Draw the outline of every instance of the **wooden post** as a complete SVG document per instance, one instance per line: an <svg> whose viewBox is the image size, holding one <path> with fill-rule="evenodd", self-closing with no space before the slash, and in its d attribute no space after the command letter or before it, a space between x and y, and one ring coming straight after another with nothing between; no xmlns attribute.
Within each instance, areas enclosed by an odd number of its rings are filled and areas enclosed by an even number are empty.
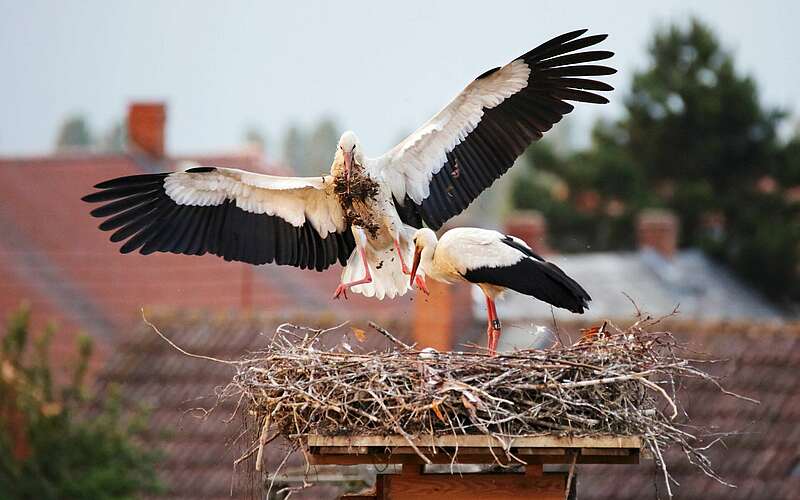
<svg viewBox="0 0 800 500"><path fill-rule="evenodd" d="M434 464L473 464L496 465L499 461L506 465L516 466L516 461L508 462L502 444L485 435L418 436L411 439L415 446L410 446L405 436L311 436L306 437L309 458L312 464L340 464L344 465L365 464L402 464L401 474L378 474L374 493L354 495L344 495L342 499L425 500L468 500L479 499L543 500L567 498L567 488L574 492L575 477L567 472L543 472L543 464L567 464L572 471L575 464L627 464L638 463L642 440L635 436L605 436L574 438L547 435L514 438L509 444L511 453L525 463L523 472L516 468L500 472L460 473L456 474L425 472L425 462L417 450L424 454L427 461Z"/></svg>
<svg viewBox="0 0 800 500"><path fill-rule="evenodd" d="M477 498L484 500L564 500L566 488L566 473L544 473L540 475L511 473L426 474L410 473L379 475L382 485L383 495L375 499L392 500L473 500Z"/></svg>

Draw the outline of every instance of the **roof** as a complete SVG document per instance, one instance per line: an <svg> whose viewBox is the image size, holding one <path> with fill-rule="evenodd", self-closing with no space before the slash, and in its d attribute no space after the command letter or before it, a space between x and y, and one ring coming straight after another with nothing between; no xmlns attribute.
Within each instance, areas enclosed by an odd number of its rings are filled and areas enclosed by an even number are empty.
<svg viewBox="0 0 800 500"><path fill-rule="evenodd" d="M223 260L215 256L189 256L166 254L143 256L138 254L120 255L118 245L108 242L108 234L97 230L98 221L89 216L90 207L80 200L98 181L147 171L172 169L178 163L187 161L275 173L285 173L264 162L261 156L252 152L232 154L186 156L157 162L132 154L60 154L42 157L0 159L0 230L4 236L0 242L0 298L0 318L4 318L24 299L32 304L35 323L53 317L69 330L83 328L99 339L110 339L118 328L137 321L141 307L162 309L181 308L223 311L252 309L286 311L335 309L354 312L372 311L378 316L410 309L410 299L380 303L359 296L340 302L330 300L342 270L337 266L321 273L271 265L257 267Z"/></svg>
<svg viewBox="0 0 800 500"><path fill-rule="evenodd" d="M800 324L787 324L768 327L754 323L707 323L679 322L669 327L693 346L718 358L729 358L727 363L709 366L713 372L725 376L722 382L727 389L761 400L757 406L721 394L708 385L689 385L684 400L693 422L719 426L722 431L739 430L744 434L726 439L727 447L711 451L712 462L721 475L739 486L736 490L721 486L677 457L670 454L670 468L680 483L677 498L737 499L752 498L791 498L800 487L800 448L800 428L795 424L800 418L800 378L795 374L800 363ZM234 402L227 402L203 421L186 412L193 407L212 407L214 399L202 397L214 394L215 387L224 386L234 374L230 366L187 357L169 347L149 329L141 328L126 338L108 364L102 381L121 384L123 397L148 403L153 409L152 427L159 430L148 438L166 450L167 459L159 468L170 489L167 498L220 498L229 496L231 484L235 484L234 498L243 487L256 483L244 473L233 475L231 463L243 450L229 444L238 433L241 421L222 422L234 412ZM189 352L233 360L264 343L263 334L270 334L278 320L253 316L237 319L231 317L181 314L153 319L160 330ZM654 480L659 477L652 460L637 465L579 466L579 499L655 498ZM301 498L335 498L330 487L305 490ZM333 319L309 315L294 322L315 326L333 325ZM409 334L400 328L401 322L384 325L403 339ZM273 471L280 454L269 454L269 463ZM333 334L332 341L340 340L339 334Z"/></svg>
<svg viewBox="0 0 800 500"><path fill-rule="evenodd" d="M800 417L800 380L797 376L797 368L800 364L800 324L770 327L755 323L720 324L705 326L685 324L674 329L693 346L720 359L729 359L726 363L709 366L710 372L724 376L722 384L728 390L760 400L761 405L755 405L724 395L707 384L690 384L687 388L684 401L693 423L718 426L721 431L739 431L740 435L725 438L725 446L714 447L709 453L713 466L724 479L735 484L736 488L726 487L705 476L674 453L668 453L667 459L671 471L681 486L672 486L677 498L702 498L708 500L729 500L762 498L779 499L795 498L800 487L800 428L796 425ZM582 466L579 471L579 497L583 500L615 498L620 499L656 498L654 484L658 481L661 497L666 498L665 490L652 461L645 461L637 466Z"/></svg>
<svg viewBox="0 0 800 500"><path fill-rule="evenodd" d="M694 249L681 251L671 260L665 259L653 250L647 249L635 252L602 252L553 256L548 258L584 287L592 298L588 309L580 319L584 321L597 321L636 312L633 304L646 308L647 312L655 316L669 315L677 306L682 318L702 320L758 320L781 321L786 316L754 290L744 284L723 267L713 261L702 252ZM497 302L498 314L501 320L521 322L528 320L544 320L552 322L553 314L557 321L576 320L575 315L567 311L553 308L542 302L515 292L508 292L506 298ZM477 287L473 294L473 311L476 317L485 316L485 299Z"/></svg>
<svg viewBox="0 0 800 500"><path fill-rule="evenodd" d="M149 427L155 430L146 439L164 451L167 457L157 468L169 491L163 497L173 499L216 499L243 498L248 489L259 483L252 473L253 461L243 463L235 474L232 463L245 451L246 438L232 443L242 430L242 419L237 418L225 423L235 412L236 401L225 401L205 419L202 411L190 412L196 408L211 409L214 405L216 391L230 382L235 372L229 365L186 356L169 346L149 328L142 326L125 335L100 377L101 385L118 384L126 401L147 404L152 410ZM162 333L188 352L234 361L263 345L279 324L288 320L285 316L253 315L221 315L180 313L158 315L150 319ZM322 328L336 325L338 320L328 314L307 314L292 321L298 324ZM331 487L313 487L291 498L334 498ZM352 324L367 331L367 346L384 346L384 339L359 321ZM284 456L273 446L266 455L268 470L274 470ZM398 322L383 324L400 338L408 339L408 333L401 329ZM345 328L342 333L331 333L330 341L339 341L349 329ZM293 468L300 464L301 457L295 457L286 467ZM350 343L355 346L359 342L350 335Z"/></svg>

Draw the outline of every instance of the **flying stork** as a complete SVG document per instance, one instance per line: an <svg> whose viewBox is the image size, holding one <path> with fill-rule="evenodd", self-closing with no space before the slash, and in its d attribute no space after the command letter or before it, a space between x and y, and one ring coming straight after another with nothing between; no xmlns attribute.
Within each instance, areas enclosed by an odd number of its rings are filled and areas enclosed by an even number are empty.
<svg viewBox="0 0 800 500"><path fill-rule="evenodd" d="M495 354L501 330L501 324L496 312L495 301L508 289L532 296L554 306L566 309L574 313L583 313L591 299L587 292L576 282L555 265L539 256L521 239L495 231L476 228L460 227L445 232L440 239L428 228L419 229L412 238L415 248L411 274L412 281L418 269L422 270L428 277L445 283L468 282L480 287L486 298L488 314L487 329L488 347L490 354Z"/></svg>
<svg viewBox="0 0 800 500"><path fill-rule="evenodd" d="M510 168L519 155L574 107L566 101L608 103L598 92L614 90L609 84L586 77L612 75L616 70L594 63L610 58L613 52L584 49L602 42L608 35L583 36L587 30L577 30L553 38L503 66L483 72L436 115L383 156L367 158L354 132L344 132L338 143L330 174L313 177L283 177L210 166L198 166L176 172L127 176L96 184L97 191L82 198L86 201L104 203L90 213L104 219L99 229L112 232L110 241L123 243L119 251L147 254L158 251L194 255L209 253L231 260L255 264L274 263L321 271L338 262L345 267L334 297L346 296L346 289L381 299L403 294L413 286L408 279L414 231L424 224L435 230L462 210ZM351 183L359 179L375 185L367 198L351 198ZM422 276L415 283L424 290Z"/></svg>

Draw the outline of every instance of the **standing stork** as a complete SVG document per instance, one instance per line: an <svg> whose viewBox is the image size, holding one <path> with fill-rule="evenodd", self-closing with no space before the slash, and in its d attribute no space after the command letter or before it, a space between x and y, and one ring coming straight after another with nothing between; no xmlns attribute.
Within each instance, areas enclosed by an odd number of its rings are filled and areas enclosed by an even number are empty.
<svg viewBox="0 0 800 500"><path fill-rule="evenodd" d="M412 286L407 278L413 247L411 236L424 223L434 230L466 208L474 199L510 168L519 155L574 107L566 101L604 104L609 100L595 92L614 90L607 84L587 77L613 74L615 69L593 63L612 57L612 51L581 50L603 41L607 35L583 36L587 30L577 30L553 38L503 66L483 72L436 115L391 150L376 159L366 157L356 135L348 130L339 139L330 174L316 177L282 177L203 165L178 172L123 177L96 184L98 191L84 197L84 201L105 203L91 212L93 216L107 218L99 229L112 232L111 241L125 241L120 249L123 253L139 250L143 255L158 251L195 255L210 253L227 259L257 264L272 263L322 271L338 261L345 267L334 297L345 296L347 289L381 299L406 293ZM424 290L424 281L420 275L413 280ZM358 196L354 196L356 183L363 188Z"/></svg>
<svg viewBox="0 0 800 500"><path fill-rule="evenodd" d="M532 296L552 305L576 313L583 313L591 299L587 292L576 282L555 265L538 256L523 240L496 231L474 228L461 227L448 230L439 240L433 231L427 228L419 229L413 237L415 248L411 277L420 269L430 278L447 283L465 281L479 286L485 295L488 313L487 335L489 353L495 354L501 330L501 324L496 312L495 301L508 289Z"/></svg>

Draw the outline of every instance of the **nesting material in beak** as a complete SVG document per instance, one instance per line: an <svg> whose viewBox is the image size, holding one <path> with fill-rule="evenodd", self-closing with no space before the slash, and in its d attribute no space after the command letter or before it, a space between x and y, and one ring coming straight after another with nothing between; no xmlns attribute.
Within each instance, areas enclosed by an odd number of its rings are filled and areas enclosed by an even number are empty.
<svg viewBox="0 0 800 500"><path fill-rule="evenodd" d="M415 251L414 256L413 263L411 271L409 285L413 286L420 261L421 257L421 251L422 251L419 247L415 247Z"/></svg>

